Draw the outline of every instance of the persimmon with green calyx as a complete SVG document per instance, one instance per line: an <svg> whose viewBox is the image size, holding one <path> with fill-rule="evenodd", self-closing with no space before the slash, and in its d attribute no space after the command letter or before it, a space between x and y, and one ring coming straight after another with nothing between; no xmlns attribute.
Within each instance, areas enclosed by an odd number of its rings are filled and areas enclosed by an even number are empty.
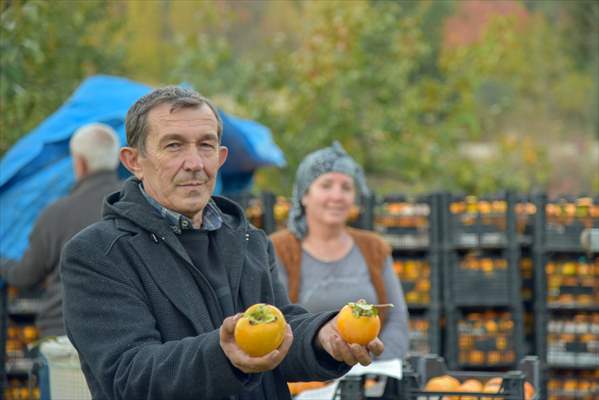
<svg viewBox="0 0 599 400"><path fill-rule="evenodd" d="M352 301L343 307L337 316L337 328L342 338L348 343L354 343L362 345L366 345L376 338L380 332L381 324L379 316L378 308L385 307L393 307L393 304L388 304L378 305L368 304L365 300L361 299L354 303Z"/></svg>
<svg viewBox="0 0 599 400"><path fill-rule="evenodd" d="M258 357L263 356L278 348L283 341L286 330L286 321L281 311L276 307L272 305L262 303L258 303L251 306L244 312L242 317L237 321L234 332L234 337L237 344L244 352L253 357Z"/></svg>

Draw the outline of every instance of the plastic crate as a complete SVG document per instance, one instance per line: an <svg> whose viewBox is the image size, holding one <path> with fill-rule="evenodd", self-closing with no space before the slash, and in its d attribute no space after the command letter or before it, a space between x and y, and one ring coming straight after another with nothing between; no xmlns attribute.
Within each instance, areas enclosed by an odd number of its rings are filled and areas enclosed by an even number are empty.
<svg viewBox="0 0 599 400"><path fill-rule="evenodd" d="M526 400L524 396L524 382L528 380L536 389L540 385L539 362L537 357L527 357L522 360L518 370L491 373L483 372L449 371L443 359L435 355L428 355L424 356L411 356L404 366L402 379L384 378L384 389L375 395L369 394L366 385L367 376L349 376L342 379L335 390L334 400L439 400L456 399L481 400L486 399L501 400ZM442 375L451 375L462 382L467 379L477 379L483 381L496 377L502 377L501 393L451 392L428 392L423 390L426 381L431 378L437 377ZM540 400L540 396L535 392L532 400Z"/></svg>
<svg viewBox="0 0 599 400"><path fill-rule="evenodd" d="M411 367L407 369L401 384L401 399L414 400L435 400L459 398L472 400L495 399L525 400L524 393L524 384L526 380L535 387L535 394L532 399L540 399L538 392L541 383L538 358L531 356L526 357L521 361L517 370L502 372L449 371L443 358L433 355L412 357L407 361ZM443 375L449 375L463 382L468 379L477 379L483 383L493 378L498 377L502 378L500 393L464 392L428 392L423 389L428 380Z"/></svg>
<svg viewBox="0 0 599 400"><path fill-rule="evenodd" d="M403 195L388 195L378 202L376 209L374 221L374 226L377 232L384 236L391 246L397 249L427 249L431 244L430 233L432 213L430 201L430 196L412 201L408 201Z"/></svg>
<svg viewBox="0 0 599 400"><path fill-rule="evenodd" d="M483 198L479 199L473 196L468 196L464 197L456 197L451 200L449 206L449 223L450 235L453 246L460 248L486 247L495 248L501 248L508 245L508 200L501 198L491 200Z"/></svg>
<svg viewBox="0 0 599 400"><path fill-rule="evenodd" d="M552 201L545 205L546 224L545 229L545 245L548 250L553 251L584 251L583 244L585 240L585 235L589 236L592 231L599 228L599 215L597 215L599 208L599 199L593 199L589 197L581 197L576 199L572 198L563 198ZM590 251L599 251L599 247L594 246L590 246Z"/></svg>
<svg viewBox="0 0 599 400"><path fill-rule="evenodd" d="M583 233L587 228L579 221L575 221L569 225L554 224L548 223L547 226L545 235L546 241L546 245L549 250L565 250L563 251L571 250L573 251L582 250L582 239Z"/></svg>
<svg viewBox="0 0 599 400"><path fill-rule="evenodd" d="M507 258L495 258L487 257L479 259L476 262L482 265L474 268L470 267L466 259L459 260L455 253L451 257L452 262L451 267L451 290L454 300L454 304L461 306L506 306L512 304L510 284L511 286L510 274Z"/></svg>
<svg viewBox="0 0 599 400"><path fill-rule="evenodd" d="M368 391L366 383L369 378L368 376L348 376L340 380L334 394L333 400L394 400L405 399L402 396L402 381L388 377L381 377L382 388L375 393L371 390Z"/></svg>

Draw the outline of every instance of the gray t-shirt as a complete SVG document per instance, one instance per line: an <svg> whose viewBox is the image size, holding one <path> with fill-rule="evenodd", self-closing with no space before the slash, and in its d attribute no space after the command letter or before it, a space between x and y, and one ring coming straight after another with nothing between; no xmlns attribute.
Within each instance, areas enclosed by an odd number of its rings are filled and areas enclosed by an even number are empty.
<svg viewBox="0 0 599 400"><path fill-rule="evenodd" d="M354 302L360 299L364 299L369 303L377 304L378 300L374 287L371 282L367 266L364 258L358 247L354 245L347 255L338 260L330 262L324 262L317 259L305 251L302 251L302 270L298 302L311 312L338 310L349 302ZM408 350L408 312L403 293L399 281L392 269L392 260L390 256L386 261L383 274L388 301L396 306L388 311L386 321L380 336L385 345L385 352L378 358L381 360L404 357ZM277 259L282 282L288 290L287 273L281 262Z"/></svg>

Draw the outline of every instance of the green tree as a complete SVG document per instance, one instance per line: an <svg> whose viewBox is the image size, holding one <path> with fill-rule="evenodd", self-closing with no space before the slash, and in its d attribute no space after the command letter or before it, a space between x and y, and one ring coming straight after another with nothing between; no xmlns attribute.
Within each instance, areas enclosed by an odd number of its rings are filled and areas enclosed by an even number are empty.
<svg viewBox="0 0 599 400"><path fill-rule="evenodd" d="M41 0L15 1L4 0L2 4L0 18L0 124L1 133L0 154L4 153L19 137L37 125L65 101L84 77L95 73L121 73L124 54L112 40L120 28L122 22L107 1L62 1L50 2Z"/></svg>
<svg viewBox="0 0 599 400"><path fill-rule="evenodd" d="M272 129L289 162L288 169L266 172L269 185L284 193L289 191L296 167L303 156L310 151L338 140L360 161L370 174L394 174L399 178L414 183L430 170L429 165L435 162L434 157L429 157L429 148L435 144L435 131L431 129L421 136L418 127L410 126L408 114L414 101L410 87L430 49L423 40L417 12L401 18L401 4L393 2L379 2L375 8L369 1L328 2L303 2L298 12L303 23L298 29L274 34L269 42L269 52L255 57L236 53L228 40L201 35L182 58L176 73L212 97L226 97L237 111L250 118L255 118Z"/></svg>

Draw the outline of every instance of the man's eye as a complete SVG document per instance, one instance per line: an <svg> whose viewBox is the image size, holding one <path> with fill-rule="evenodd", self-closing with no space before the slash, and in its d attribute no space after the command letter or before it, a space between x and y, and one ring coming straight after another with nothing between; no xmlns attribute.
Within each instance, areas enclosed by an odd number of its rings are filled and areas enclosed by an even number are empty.
<svg viewBox="0 0 599 400"><path fill-rule="evenodd" d="M206 143L202 143L200 146L205 149L214 149L215 147L215 145L211 143L207 142Z"/></svg>
<svg viewBox="0 0 599 400"><path fill-rule="evenodd" d="M177 149L181 147L180 143L174 142L170 143L169 142L166 146L167 149Z"/></svg>

